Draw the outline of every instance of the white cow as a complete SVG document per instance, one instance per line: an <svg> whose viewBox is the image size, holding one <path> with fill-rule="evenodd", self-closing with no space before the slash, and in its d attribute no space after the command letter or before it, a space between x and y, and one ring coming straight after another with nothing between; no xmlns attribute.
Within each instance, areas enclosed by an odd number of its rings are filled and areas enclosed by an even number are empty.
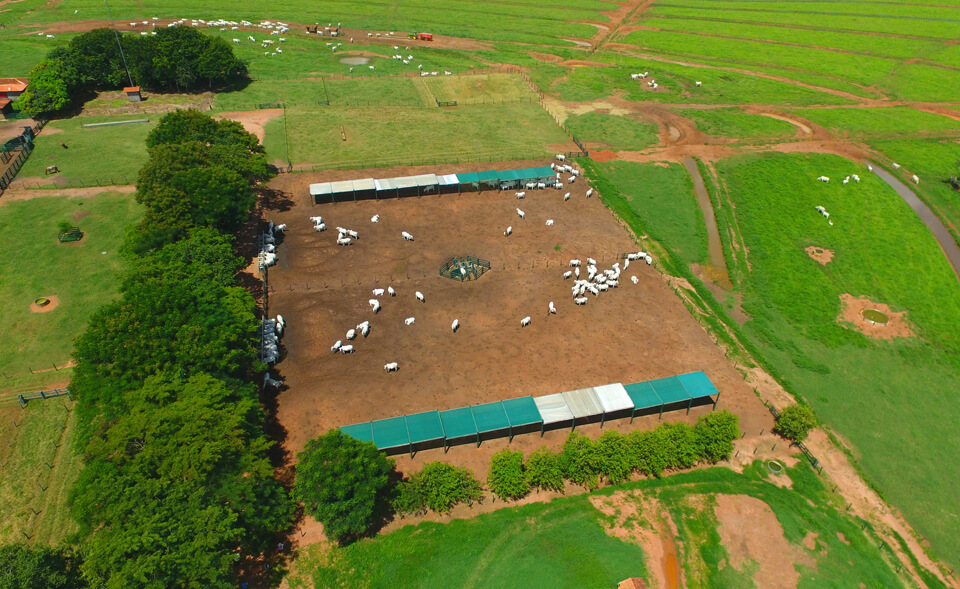
<svg viewBox="0 0 960 589"><path fill-rule="evenodd" d="M524 219L525 219L525 212L518 208L516 210L519 217L519 218Z"/></svg>
<svg viewBox="0 0 960 589"><path fill-rule="evenodd" d="M414 241L414 239L412 235L402 230L401 234L404 240L410 241Z"/></svg>
<svg viewBox="0 0 960 589"><path fill-rule="evenodd" d="M423 302L421 303L425 302L425 298L423 294L419 291L415 291L415 295L418 301Z"/></svg>
<svg viewBox="0 0 960 589"><path fill-rule="evenodd" d="M335 352L339 351L342 346L342 340L337 340L337 341L331 348L331 352Z"/></svg>
<svg viewBox="0 0 960 589"><path fill-rule="evenodd" d="M459 320L455 319L452 323L451 327L453 332L456 333L459 328Z"/></svg>
<svg viewBox="0 0 960 589"><path fill-rule="evenodd" d="M521 327L525 327L529 325L531 322L531 318L532 317L528 316L521 320Z"/></svg>
<svg viewBox="0 0 960 589"><path fill-rule="evenodd" d="M550 219L549 218L546 222L546 226L551 226L554 224L554 220Z"/></svg>
<svg viewBox="0 0 960 589"><path fill-rule="evenodd" d="M384 365L384 369L387 373L388 372L398 371L398 363L396 362L392 362Z"/></svg>
<svg viewBox="0 0 960 589"><path fill-rule="evenodd" d="M378 288L373 290L372 292L375 297L383 296L383 295L385 291L381 288Z"/></svg>
<svg viewBox="0 0 960 589"><path fill-rule="evenodd" d="M556 314L556 309L553 302L551 300L548 305L548 312L551 314Z"/></svg>
<svg viewBox="0 0 960 589"><path fill-rule="evenodd" d="M354 346L352 345L345 345L340 348L340 352L344 354L349 354L354 352Z"/></svg>
<svg viewBox="0 0 960 589"><path fill-rule="evenodd" d="M508 236L512 234L512 226L508 226L508 227L504 233L505 236Z"/></svg>
<svg viewBox="0 0 960 589"><path fill-rule="evenodd" d="M412 325L415 321L415 318L413 317L409 317L404 320L405 325L410 326L408 325Z"/></svg>

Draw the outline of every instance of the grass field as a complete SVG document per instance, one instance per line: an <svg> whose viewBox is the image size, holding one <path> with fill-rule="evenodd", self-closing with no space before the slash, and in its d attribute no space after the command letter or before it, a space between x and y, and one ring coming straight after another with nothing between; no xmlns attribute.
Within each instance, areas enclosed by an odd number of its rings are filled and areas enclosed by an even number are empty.
<svg viewBox="0 0 960 589"><path fill-rule="evenodd" d="M328 106L314 111L288 111L286 121L290 160L295 164L321 164L326 167L345 166L368 167L375 162L416 163L431 161L464 161L487 157L503 159L523 159L519 156L538 157L555 153L564 145L574 148L568 137L537 104L516 103L507 105L459 107L455 109L386 107L378 108ZM271 159L282 159L282 121L276 120L266 126L265 146ZM344 127L348 141L341 140L340 124Z"/></svg>
<svg viewBox="0 0 960 589"><path fill-rule="evenodd" d="M46 181L73 182L81 181L91 185L128 184L135 183L138 170L147 160L146 137L156 123L156 116L126 116L122 117L81 117L54 121L48 124L36 140L36 147L17 177L29 186L33 180L42 184ZM137 123L104 127L84 128L84 124L141 119L150 119L151 123ZM44 176L46 166L57 165L61 173L54 176ZM63 142L68 148L61 147Z"/></svg>
<svg viewBox="0 0 960 589"><path fill-rule="evenodd" d="M0 523L0 543L24 542L55 545L77 529L70 516L66 501L69 488L78 475L82 464L81 458L72 451L72 435L75 425L72 402L65 397L31 401L24 409L18 408L15 398L6 397L0 404L0 434L7 443L0 445Z"/></svg>
<svg viewBox="0 0 960 589"><path fill-rule="evenodd" d="M308 547L298 558L297 571L288 578L291 588L314 586L415 587L514 587L521 578L525 587L612 587L622 579L636 575L653 583L650 567L661 567L660 562L650 562L636 543L612 538L604 529L617 524L629 535L635 529L652 526L656 514L640 510L638 516L621 523L595 509L588 495L560 498L549 503L507 508L466 520L408 526L386 535L361 541L344 548ZM752 587L755 564L736 568L729 564L730 557L716 530L718 523L712 508L718 494L752 496L766 503L778 517L785 540L814 561L814 567L800 566L799 588L846 587L861 581L872 587L902 587L905 583L895 575L872 533L862 531L857 521L843 514L808 465L802 463L784 474L793 480L793 491L772 485L759 462L740 475L722 467L611 487L593 494L599 501L614 494L628 504L646 498L657 499L678 528L679 559L689 586L718 588ZM803 539L812 531L821 543L815 551L802 547Z"/></svg>
<svg viewBox="0 0 960 589"><path fill-rule="evenodd" d="M636 163L617 161L603 164L596 164L606 177L618 187L629 201L630 206L644 221L652 233L679 254L689 263L701 263L708 259L706 227L695 197L691 177L681 164Z"/></svg>
<svg viewBox="0 0 960 589"><path fill-rule="evenodd" d="M677 114L694 121L698 130L710 135L726 137L732 137L742 140L768 140L793 136L796 132L796 127L789 123L769 117L744 113L738 109L724 109L696 110L690 109L677 111Z"/></svg>
<svg viewBox="0 0 960 589"><path fill-rule="evenodd" d="M508 103L521 101L535 102L538 98L519 75L506 74L446 76L441 74L441 76L424 78L423 80L438 101L456 101L460 104Z"/></svg>
<svg viewBox="0 0 960 589"><path fill-rule="evenodd" d="M117 288L117 273L122 263L118 250L127 227L138 220L141 209L132 196L106 193L90 198L69 198L43 195L30 200L6 202L0 208L0 231L18 246L0 260L0 297L4 302L3 321L0 327L0 370L6 375L29 374L31 369L37 370L66 365L70 357L73 340L84 328L91 313L111 299ZM60 244L57 239L57 223L61 220L73 221L85 234L82 241L71 244ZM29 306L37 296L58 296L59 306L50 312L32 313ZM6 388L5 383L0 381L0 388Z"/></svg>
<svg viewBox="0 0 960 589"><path fill-rule="evenodd" d="M564 124L572 134L582 141L590 143L598 143L615 150L641 150L655 144L659 141L657 124L649 122L642 122L626 117L596 113L569 116Z"/></svg>
<svg viewBox="0 0 960 589"><path fill-rule="evenodd" d="M937 132L954 131L949 135L956 135L960 128L960 121L907 107L889 108L802 109L792 111L796 115L807 119L814 123L827 128L840 136L873 137L879 136L893 138L903 135L914 136L928 132L932 135L944 134Z"/></svg>
<svg viewBox="0 0 960 589"><path fill-rule="evenodd" d="M956 351L960 345L960 288L938 245L919 219L889 187L851 162L835 156L743 156L717 164L736 215L738 233L745 243L750 272L738 268L730 274L743 277L744 310L753 317L746 327L790 387L805 398L830 425L851 442L865 472L948 562L960 562L960 526L956 506L960 504L960 468L948 455L960 441L958 431L941 425L960 420L960 409L942 395L953 388L960 365ZM865 297L908 312L908 320L919 337L882 342L846 329L837 322L842 292ZM816 175L840 177L859 171L864 182L849 186L815 183ZM834 250L833 262L824 267L808 257L803 248L813 245ZM822 204L831 214L832 228L813 208Z"/></svg>

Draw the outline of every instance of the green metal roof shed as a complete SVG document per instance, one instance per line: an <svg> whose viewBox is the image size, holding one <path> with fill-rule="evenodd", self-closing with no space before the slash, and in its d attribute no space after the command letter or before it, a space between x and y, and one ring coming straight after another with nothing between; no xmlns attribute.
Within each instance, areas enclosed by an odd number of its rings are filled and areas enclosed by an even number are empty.
<svg viewBox="0 0 960 589"><path fill-rule="evenodd" d="M431 411L427 412L405 416L407 429L409 434L411 457L413 456L414 449L414 445L422 443L441 441L445 438L445 433L438 411Z"/></svg>
<svg viewBox="0 0 960 589"><path fill-rule="evenodd" d="M510 429L510 423L501 401L492 403L477 405L470 408L477 426L478 435L477 442L479 448L481 434L495 431L506 430Z"/></svg>
<svg viewBox="0 0 960 589"><path fill-rule="evenodd" d="M655 380L649 382L663 402L665 406L677 403L687 403L687 410L688 414L692 404L692 397L678 378L674 376Z"/></svg>
<svg viewBox="0 0 960 589"><path fill-rule="evenodd" d="M720 393L703 371L691 373L679 375L676 377L683 385L690 394L693 400L707 398L713 401L713 407L716 408ZM712 397L716 394L716 398Z"/></svg>
<svg viewBox="0 0 960 589"><path fill-rule="evenodd" d="M514 434L514 428L529 425L537 425L542 424L543 420L532 397L528 396L504 401L502 403L510 424L510 441L512 441Z"/></svg>
<svg viewBox="0 0 960 589"><path fill-rule="evenodd" d="M368 442L373 442L373 437L372 428L370 422L344 426L340 428L343 433L361 441Z"/></svg>
<svg viewBox="0 0 960 589"><path fill-rule="evenodd" d="M447 441L461 438L478 436L478 430L472 412L469 408L459 408L440 412L439 416L445 433L445 451L448 447Z"/></svg>
<svg viewBox="0 0 960 589"><path fill-rule="evenodd" d="M409 447L410 443L409 431L408 431L405 418L401 416L372 422L373 440L379 449L386 450Z"/></svg>
<svg viewBox="0 0 960 589"><path fill-rule="evenodd" d="M624 387L634 404L634 409L631 416L631 423L635 415L637 410L641 410L655 408L659 408L661 418L664 404L649 382L638 382L640 383L629 384Z"/></svg>

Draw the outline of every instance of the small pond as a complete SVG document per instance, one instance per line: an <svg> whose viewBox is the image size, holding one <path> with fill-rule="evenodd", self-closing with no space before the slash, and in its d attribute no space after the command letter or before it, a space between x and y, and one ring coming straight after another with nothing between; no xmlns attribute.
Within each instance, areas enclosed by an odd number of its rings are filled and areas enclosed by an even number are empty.
<svg viewBox="0 0 960 589"><path fill-rule="evenodd" d="M370 58L364 57L346 57L339 60L341 64L342 63L348 65L366 65L371 61Z"/></svg>

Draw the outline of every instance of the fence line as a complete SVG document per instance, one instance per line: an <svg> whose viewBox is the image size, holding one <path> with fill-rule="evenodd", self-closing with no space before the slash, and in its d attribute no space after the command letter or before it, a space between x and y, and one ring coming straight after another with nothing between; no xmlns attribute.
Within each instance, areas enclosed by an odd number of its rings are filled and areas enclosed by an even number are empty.
<svg viewBox="0 0 960 589"><path fill-rule="evenodd" d="M809 460L813 468L821 475L824 468L820 465L819 461L802 442L791 442L791 445L799 448ZM774 416L775 420L780 418L780 412L771 404L764 402L767 406L769 411Z"/></svg>
<svg viewBox="0 0 960 589"><path fill-rule="evenodd" d="M295 173L314 172L330 170L344 170L431 165L471 163L486 161L534 160L552 157L553 153L544 150L528 152L501 153L495 152L458 153L447 156L435 156L415 158L403 158L388 160L359 160L348 162L321 164L304 164L293 166L287 170L278 170L282 173ZM571 157L579 157L584 155L578 152L566 152Z"/></svg>
<svg viewBox="0 0 960 589"><path fill-rule="evenodd" d="M28 401L36 399L46 399L65 395L72 400L72 393L67 389L54 389L49 391L41 391L33 393L22 394L18 395L18 403L22 409L26 406Z"/></svg>

